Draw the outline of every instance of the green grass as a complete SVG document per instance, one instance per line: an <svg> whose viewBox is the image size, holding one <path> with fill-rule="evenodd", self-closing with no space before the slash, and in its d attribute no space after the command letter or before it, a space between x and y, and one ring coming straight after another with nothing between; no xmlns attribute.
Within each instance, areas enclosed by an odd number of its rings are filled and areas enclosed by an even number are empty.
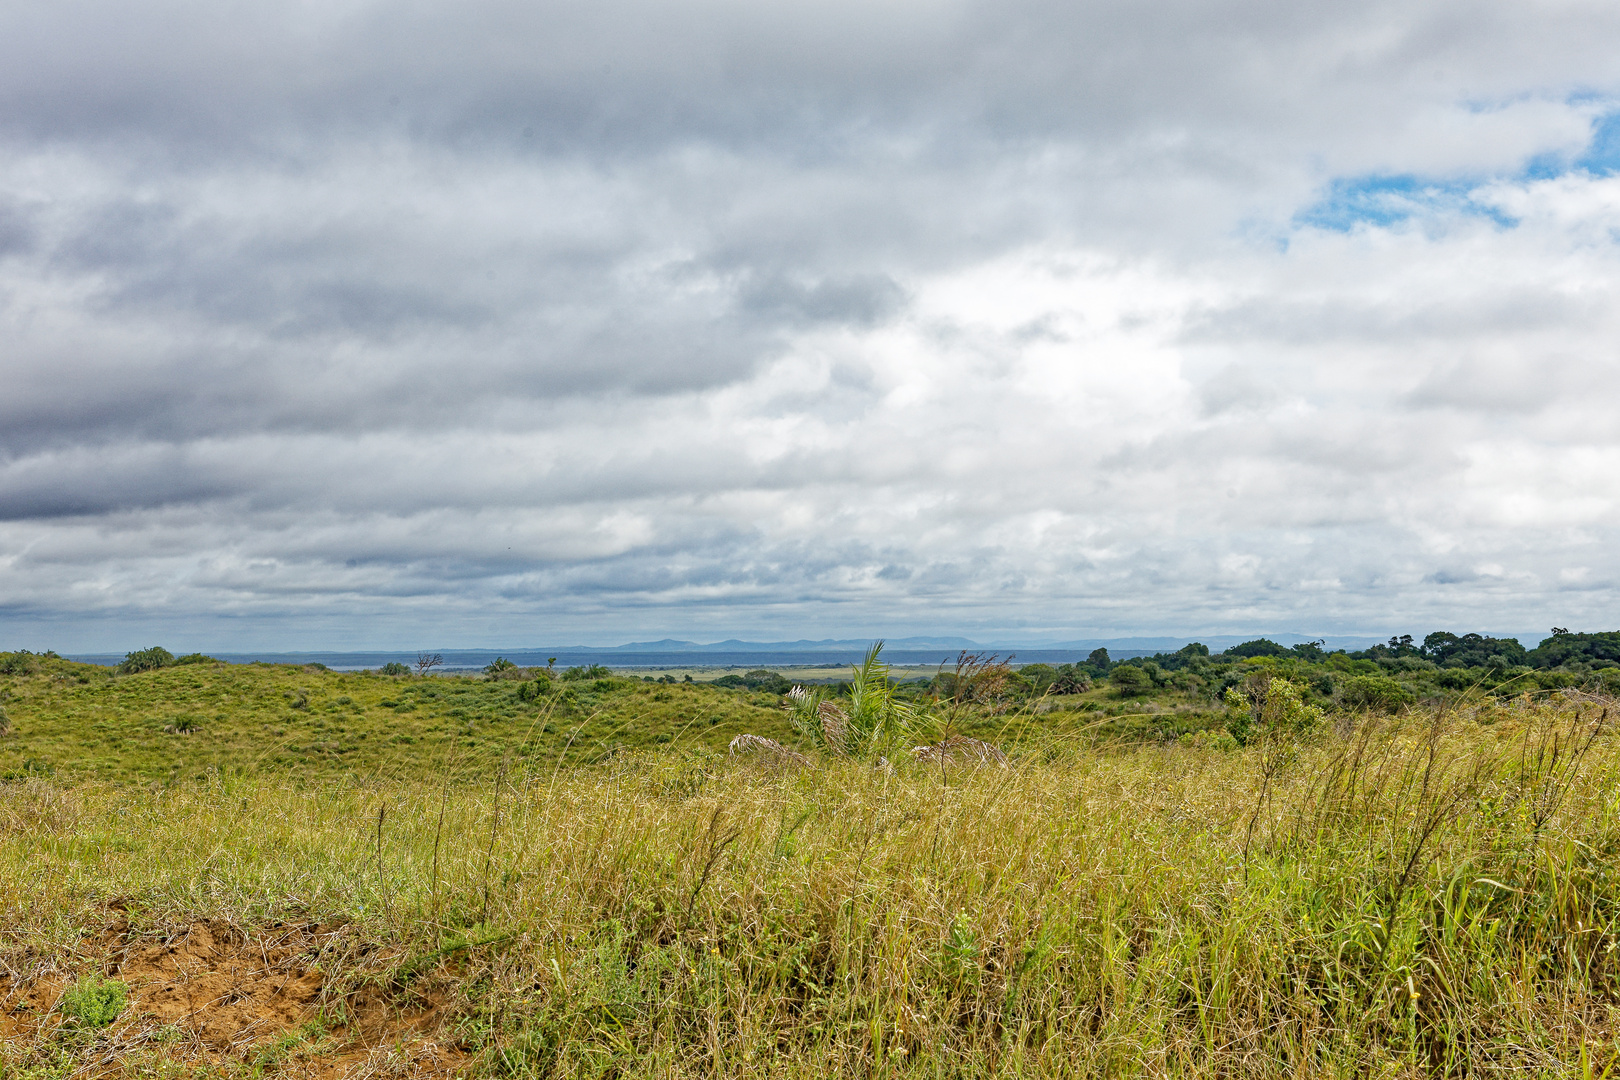
<svg viewBox="0 0 1620 1080"><path fill-rule="evenodd" d="M56 774L0 783L0 971L90 973L100 961L94 943L117 914L135 938L156 941L197 918L245 929L319 924L324 1018L380 995L399 1009L429 997L446 1003L433 1035L480 1075L554 1077L1614 1076L1620 1013L1620 761L1606 703L1578 698L1495 700L1384 717L1340 714L1304 745L1252 742L1236 753L1151 741L1091 740L1092 726L1150 723L1158 738L1196 710L1108 716L1097 707L973 722L1002 731L1014 753L1009 769L836 762L785 770L725 758L719 728L779 733L776 703L708 689L611 685L568 707L576 725L657 717L671 744L626 734L620 752L565 758L569 727L526 754L518 717L483 718L478 748L429 732L451 708L495 710L513 684L383 679L272 669L201 669L80 682L49 672L7 702L24 740L57 708L103 709L144 725L127 767L83 769L61 756ZM251 763L257 728L374 717L420 738L351 767L352 753ZM144 1041L138 994L98 1043L39 1037L0 1054L15 1075L69 1074L125 1040L172 1064L189 1044ZM168 746L198 747L211 733L165 734L162 728L234 688L239 722L210 719L218 768L189 759L181 784L127 782L166 773ZM345 1045L335 1020L316 1043L285 1030L241 1058L241 1075L273 1075ZM44 745L73 746L62 723ZM475 749L489 768L457 770ZM730 702L731 718L693 725ZM418 706L395 714L382 699Z"/></svg>
<svg viewBox="0 0 1620 1080"><path fill-rule="evenodd" d="M790 732L773 695L731 692L690 684L653 684L622 678L562 683L536 703L518 699L519 682L467 677L400 678L270 665L189 665L125 675L86 665L46 660L46 671L30 676L0 676L0 696L13 730L0 740L0 777L54 774L64 779L192 781L211 775L281 775L313 784L339 775L412 776L454 760L459 772L481 773L503 758L584 761L627 749L671 744L721 747L744 730L782 738Z"/></svg>
<svg viewBox="0 0 1620 1080"><path fill-rule="evenodd" d="M508 762L588 763L625 750L671 746L721 749L745 731L790 742L794 736L777 695L715 688L699 683L660 684L622 677L556 683L539 701L521 701L518 681L491 681L480 676L396 677L276 665L191 664L130 674L54 659L42 659L37 674L0 676L0 703L9 718L12 733L0 738L0 778L54 775L63 780L194 782L212 776L275 775L303 783L324 783L343 775L402 778L436 775L448 764L457 775L482 775ZM1093 736L1165 739L1219 721L1219 709L1183 696L1157 703L1122 702L1101 687L1088 694L1034 703L1006 714L971 714L962 721L963 733L1012 745L1063 739L1083 730Z"/></svg>

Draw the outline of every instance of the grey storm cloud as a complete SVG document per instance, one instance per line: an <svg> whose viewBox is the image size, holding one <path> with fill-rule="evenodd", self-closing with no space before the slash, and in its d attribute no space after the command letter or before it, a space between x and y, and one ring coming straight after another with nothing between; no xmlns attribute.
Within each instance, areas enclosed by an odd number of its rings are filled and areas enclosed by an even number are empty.
<svg viewBox="0 0 1620 1080"><path fill-rule="evenodd" d="M0 647L122 648L138 627L169 626L188 647L409 644L431 629L471 642L941 632L1034 640L1116 631L1339 631L1575 624L1613 611L1620 439L1607 405L1619 391L1620 184L1595 135L1620 109L1620 12L1612 4L1161 2L640 3L354 2L314 6L25 0L0 7L0 630Z"/></svg>

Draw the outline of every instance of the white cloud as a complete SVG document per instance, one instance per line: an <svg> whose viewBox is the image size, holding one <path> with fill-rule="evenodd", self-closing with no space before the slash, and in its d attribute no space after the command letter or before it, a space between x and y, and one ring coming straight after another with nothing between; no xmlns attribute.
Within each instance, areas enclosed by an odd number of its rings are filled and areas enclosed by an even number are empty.
<svg viewBox="0 0 1620 1080"><path fill-rule="evenodd" d="M1620 180L1571 166L1620 92L1610 5L1041 5L875 5L818 9L355 5L280 14L177 6L113 12L90 1L0 14L0 617L21 646L120 647L145 627L188 628L197 646L408 643L428 631L482 641L935 632L1063 638L1098 631L1405 631L1603 623L1614 608L1616 505Z"/></svg>

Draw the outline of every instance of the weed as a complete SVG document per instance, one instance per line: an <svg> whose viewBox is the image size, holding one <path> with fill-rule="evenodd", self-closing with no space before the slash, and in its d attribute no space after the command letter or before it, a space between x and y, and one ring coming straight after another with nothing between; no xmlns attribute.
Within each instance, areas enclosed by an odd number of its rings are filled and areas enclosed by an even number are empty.
<svg viewBox="0 0 1620 1080"><path fill-rule="evenodd" d="M124 1009L127 993L127 986L119 981L91 975L81 979L63 991L58 1007L66 1019L79 1028L86 1030L96 1030L107 1026L114 1022Z"/></svg>

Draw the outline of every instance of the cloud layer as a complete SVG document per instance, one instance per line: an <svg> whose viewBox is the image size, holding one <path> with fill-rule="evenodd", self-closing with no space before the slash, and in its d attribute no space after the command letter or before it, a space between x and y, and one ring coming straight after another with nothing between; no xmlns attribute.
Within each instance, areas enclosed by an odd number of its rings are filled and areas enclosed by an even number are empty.
<svg viewBox="0 0 1620 1080"><path fill-rule="evenodd" d="M1 647L126 648L153 633L183 647L346 647L926 632L1031 640L1126 632L1611 628L1618 589L1620 200L1620 12L1610 4L894 3L780 8L742 3L129 5L85 0L0 9L0 609Z"/></svg>

